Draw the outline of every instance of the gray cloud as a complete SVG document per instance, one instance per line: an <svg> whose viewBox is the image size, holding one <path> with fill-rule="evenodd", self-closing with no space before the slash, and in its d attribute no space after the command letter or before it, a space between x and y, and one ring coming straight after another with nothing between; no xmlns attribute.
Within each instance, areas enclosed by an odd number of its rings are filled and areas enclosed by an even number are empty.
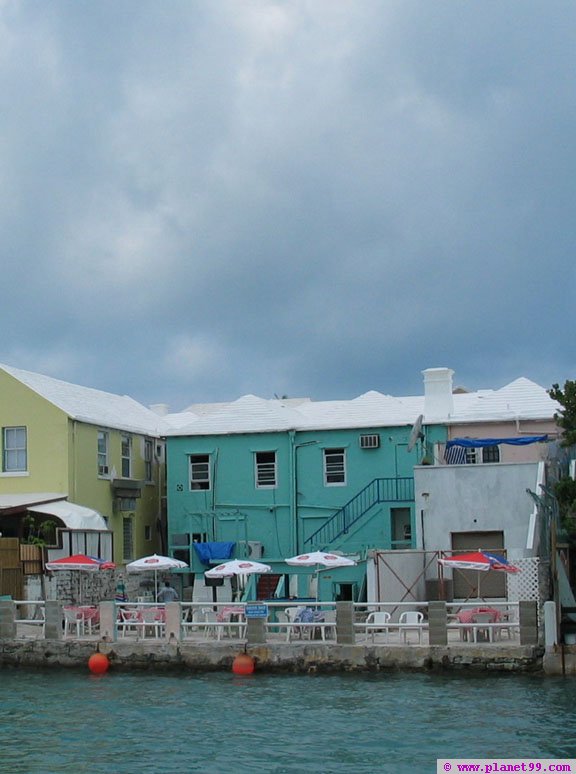
<svg viewBox="0 0 576 774"><path fill-rule="evenodd" d="M548 3L368 2L297 0L289 4L268 0L170 3L57 0L49 4L0 2L0 218L3 285L1 361L179 409L192 401L230 400L244 393L351 397L372 388L403 395L421 390L421 369L439 364L454 367L457 382L473 387L498 386L523 374L545 385L572 377L574 353L567 331L575 296L573 196L575 111L569 76L576 59L570 34L576 15L574 4L555 0Z"/></svg>

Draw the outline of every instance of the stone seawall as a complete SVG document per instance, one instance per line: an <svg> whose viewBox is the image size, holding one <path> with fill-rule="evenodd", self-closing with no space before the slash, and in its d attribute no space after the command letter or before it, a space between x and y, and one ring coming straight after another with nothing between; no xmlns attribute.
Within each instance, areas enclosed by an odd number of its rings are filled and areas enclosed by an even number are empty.
<svg viewBox="0 0 576 774"><path fill-rule="evenodd" d="M255 659L257 671L295 673L376 672L389 670L406 671L451 671L539 673L543 670L543 648L536 646L437 647L419 646L399 647L380 645L345 645L318 643L298 643L249 645L226 643L128 642L20 640L0 640L0 667L67 668L87 668L88 658L97 650L109 656L112 671L145 670L230 671L235 656L245 651Z"/></svg>

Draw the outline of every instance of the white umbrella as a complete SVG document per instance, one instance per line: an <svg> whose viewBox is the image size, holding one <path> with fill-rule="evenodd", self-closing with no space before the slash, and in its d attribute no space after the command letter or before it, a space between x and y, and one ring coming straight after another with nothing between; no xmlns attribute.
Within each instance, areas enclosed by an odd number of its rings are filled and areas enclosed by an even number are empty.
<svg viewBox="0 0 576 774"><path fill-rule="evenodd" d="M317 579L317 599L318 597L318 574L320 570L320 564L326 568L332 568L357 565L355 561L347 557L329 552L319 551L298 555L284 560L286 563L293 566L315 566Z"/></svg>
<svg viewBox="0 0 576 774"><path fill-rule="evenodd" d="M260 574L271 572L272 567L266 564L252 561L245 559L236 559L221 564L204 572L205 578L221 578L241 575ZM216 600L216 589L213 587L214 603Z"/></svg>
<svg viewBox="0 0 576 774"><path fill-rule="evenodd" d="M155 598L157 598L158 592L157 571L171 571L175 569L180 569L188 567L188 564L183 561L168 557L154 554L150 556L144 557L134 561L126 565L127 571L131 573L138 572L154 571L155 593Z"/></svg>
<svg viewBox="0 0 576 774"><path fill-rule="evenodd" d="M213 578L230 577L236 575L258 574L270 572L272 568L269 565L248 560L231 560L208 570L204 573L206 577Z"/></svg>

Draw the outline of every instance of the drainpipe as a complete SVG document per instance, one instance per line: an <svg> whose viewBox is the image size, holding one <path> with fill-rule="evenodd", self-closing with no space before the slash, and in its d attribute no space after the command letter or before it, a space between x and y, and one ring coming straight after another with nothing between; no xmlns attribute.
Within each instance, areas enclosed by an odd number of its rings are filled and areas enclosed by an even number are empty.
<svg viewBox="0 0 576 774"><path fill-rule="evenodd" d="M295 430L289 432L290 441L292 449L290 457L290 474L292 483L290 509L293 527L293 532L294 554L300 553L298 536L298 496L297 473L297 450L302 447L318 444L318 441L314 440L296 444L295 441Z"/></svg>

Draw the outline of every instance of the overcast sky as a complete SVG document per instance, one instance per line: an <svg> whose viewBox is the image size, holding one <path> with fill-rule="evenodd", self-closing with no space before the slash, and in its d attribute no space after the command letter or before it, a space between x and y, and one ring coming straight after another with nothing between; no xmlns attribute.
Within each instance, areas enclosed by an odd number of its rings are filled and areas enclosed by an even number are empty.
<svg viewBox="0 0 576 774"><path fill-rule="evenodd" d="M576 45L576 4L571 0L282 0L0 0L0 253L1 259L0 362L180 410L192 402L231 400L243 394L351 398L372 389L396 395L422 394L422 369L441 366L453 367L455 384L473 389L499 387L522 375L546 386L576 377L574 336L576 289Z"/></svg>

